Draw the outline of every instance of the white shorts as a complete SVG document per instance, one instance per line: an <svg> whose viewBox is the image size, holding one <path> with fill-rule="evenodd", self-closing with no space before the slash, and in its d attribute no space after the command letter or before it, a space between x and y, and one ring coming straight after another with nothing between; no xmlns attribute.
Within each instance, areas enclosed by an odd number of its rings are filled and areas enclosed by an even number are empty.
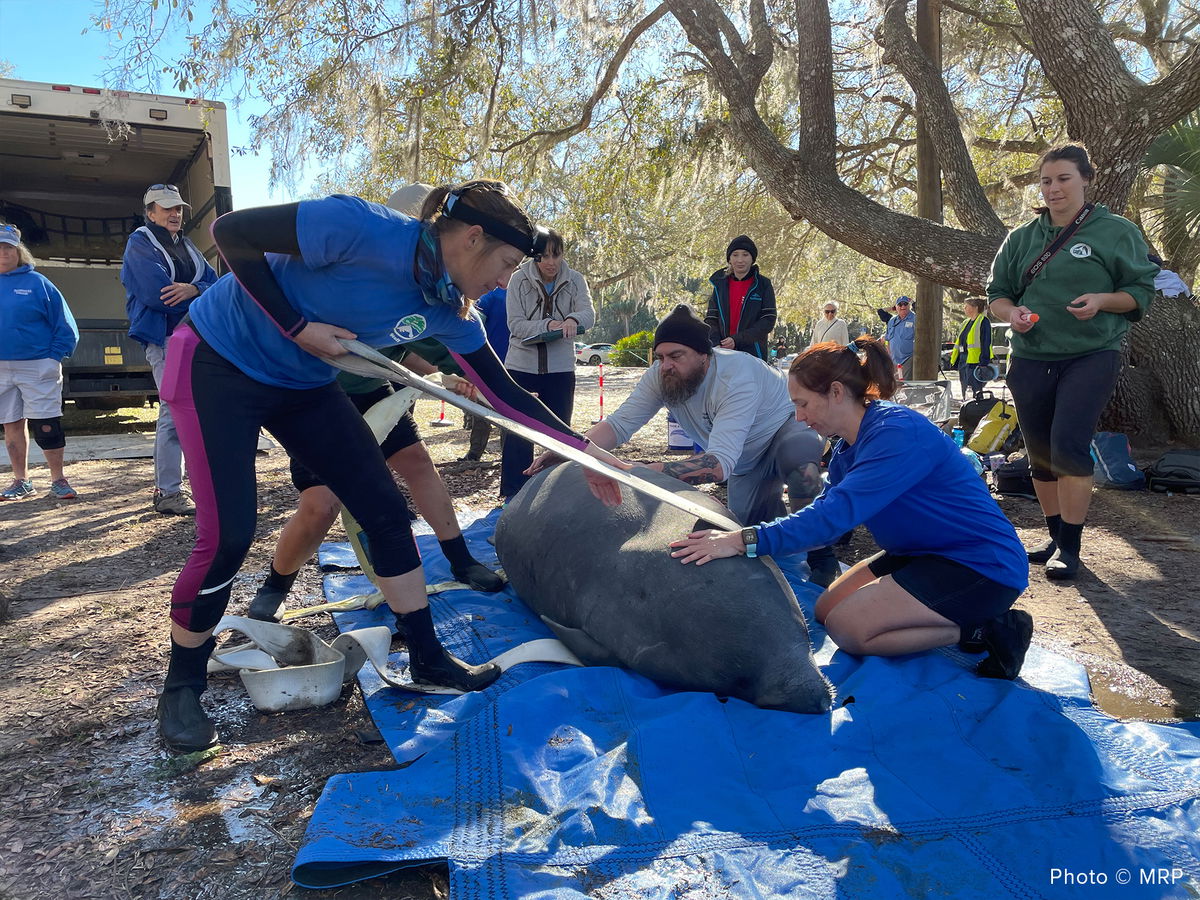
<svg viewBox="0 0 1200 900"><path fill-rule="evenodd" d="M52 358L28 360L0 360L0 422L9 423L23 419L51 419L62 415L62 395L63 377L61 363Z"/></svg>

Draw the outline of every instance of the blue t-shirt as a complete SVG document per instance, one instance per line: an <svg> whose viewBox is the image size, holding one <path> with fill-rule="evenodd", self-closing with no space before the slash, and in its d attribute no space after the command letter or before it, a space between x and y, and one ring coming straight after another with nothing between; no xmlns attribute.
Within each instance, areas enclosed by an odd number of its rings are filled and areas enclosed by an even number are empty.
<svg viewBox="0 0 1200 900"><path fill-rule="evenodd" d="M896 555L935 555L953 560L999 583L1023 590L1028 584L1028 559L1013 527L989 493L987 487L952 439L918 412L892 403L874 402L867 408L854 445L842 440L835 445L829 466L829 487L809 507L759 528L758 553L766 555L785 554L827 545L859 524L865 524L881 549Z"/></svg>
<svg viewBox="0 0 1200 900"><path fill-rule="evenodd" d="M476 309L484 316L484 326L488 342L502 362L506 357L511 336L507 317L506 288L496 288L482 296L476 304Z"/></svg>
<svg viewBox="0 0 1200 900"><path fill-rule="evenodd" d="M455 307L428 304L414 278L413 263L421 222L388 208L350 196L336 195L298 203L297 230L301 255L267 254L268 264L292 306L309 321L341 326L355 333L359 341L374 347L394 346L422 338L435 338L456 353L470 353L485 345L483 326L473 317L461 320ZM279 327L229 273L194 301L189 312L200 334L218 353L256 381L287 388L308 389L332 382L338 370L301 349Z"/></svg>

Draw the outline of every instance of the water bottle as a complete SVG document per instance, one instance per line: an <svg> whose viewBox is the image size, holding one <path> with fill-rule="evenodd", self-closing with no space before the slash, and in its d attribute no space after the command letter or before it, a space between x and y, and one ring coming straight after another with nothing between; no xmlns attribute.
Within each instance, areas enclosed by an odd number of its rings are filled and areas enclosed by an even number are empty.
<svg viewBox="0 0 1200 900"><path fill-rule="evenodd" d="M954 427L952 431L952 438L956 446L960 448L964 447L964 430L960 427Z"/></svg>

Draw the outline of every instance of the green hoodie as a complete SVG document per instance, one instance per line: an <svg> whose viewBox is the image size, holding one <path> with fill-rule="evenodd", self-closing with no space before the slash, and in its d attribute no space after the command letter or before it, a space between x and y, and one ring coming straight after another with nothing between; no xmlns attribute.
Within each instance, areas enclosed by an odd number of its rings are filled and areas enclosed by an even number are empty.
<svg viewBox="0 0 1200 900"><path fill-rule="evenodd" d="M1154 278L1159 268L1147 259L1148 248L1137 227L1131 221L1111 213L1105 206L1099 205L1022 293L1021 285L1025 272L1062 230L1051 224L1048 211L1012 231L1006 238L993 263L987 291L989 302L1004 297L1035 312L1041 317L1031 330L1023 334L1013 331L1010 338L1012 356L1043 360L1065 359L1107 349L1118 349L1131 323L1142 319L1154 295ZM1099 312L1092 320L1078 321L1067 309L1068 304L1084 293L1109 293L1119 291L1130 293L1138 307L1125 313Z"/></svg>

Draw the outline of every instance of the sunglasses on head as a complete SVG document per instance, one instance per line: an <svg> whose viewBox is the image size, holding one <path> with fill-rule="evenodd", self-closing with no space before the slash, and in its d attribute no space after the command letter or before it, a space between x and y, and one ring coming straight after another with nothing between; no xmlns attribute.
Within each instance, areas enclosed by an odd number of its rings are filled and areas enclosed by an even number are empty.
<svg viewBox="0 0 1200 900"><path fill-rule="evenodd" d="M160 183L151 185L147 190L168 190L178 192L179 190L176 185Z"/></svg>

